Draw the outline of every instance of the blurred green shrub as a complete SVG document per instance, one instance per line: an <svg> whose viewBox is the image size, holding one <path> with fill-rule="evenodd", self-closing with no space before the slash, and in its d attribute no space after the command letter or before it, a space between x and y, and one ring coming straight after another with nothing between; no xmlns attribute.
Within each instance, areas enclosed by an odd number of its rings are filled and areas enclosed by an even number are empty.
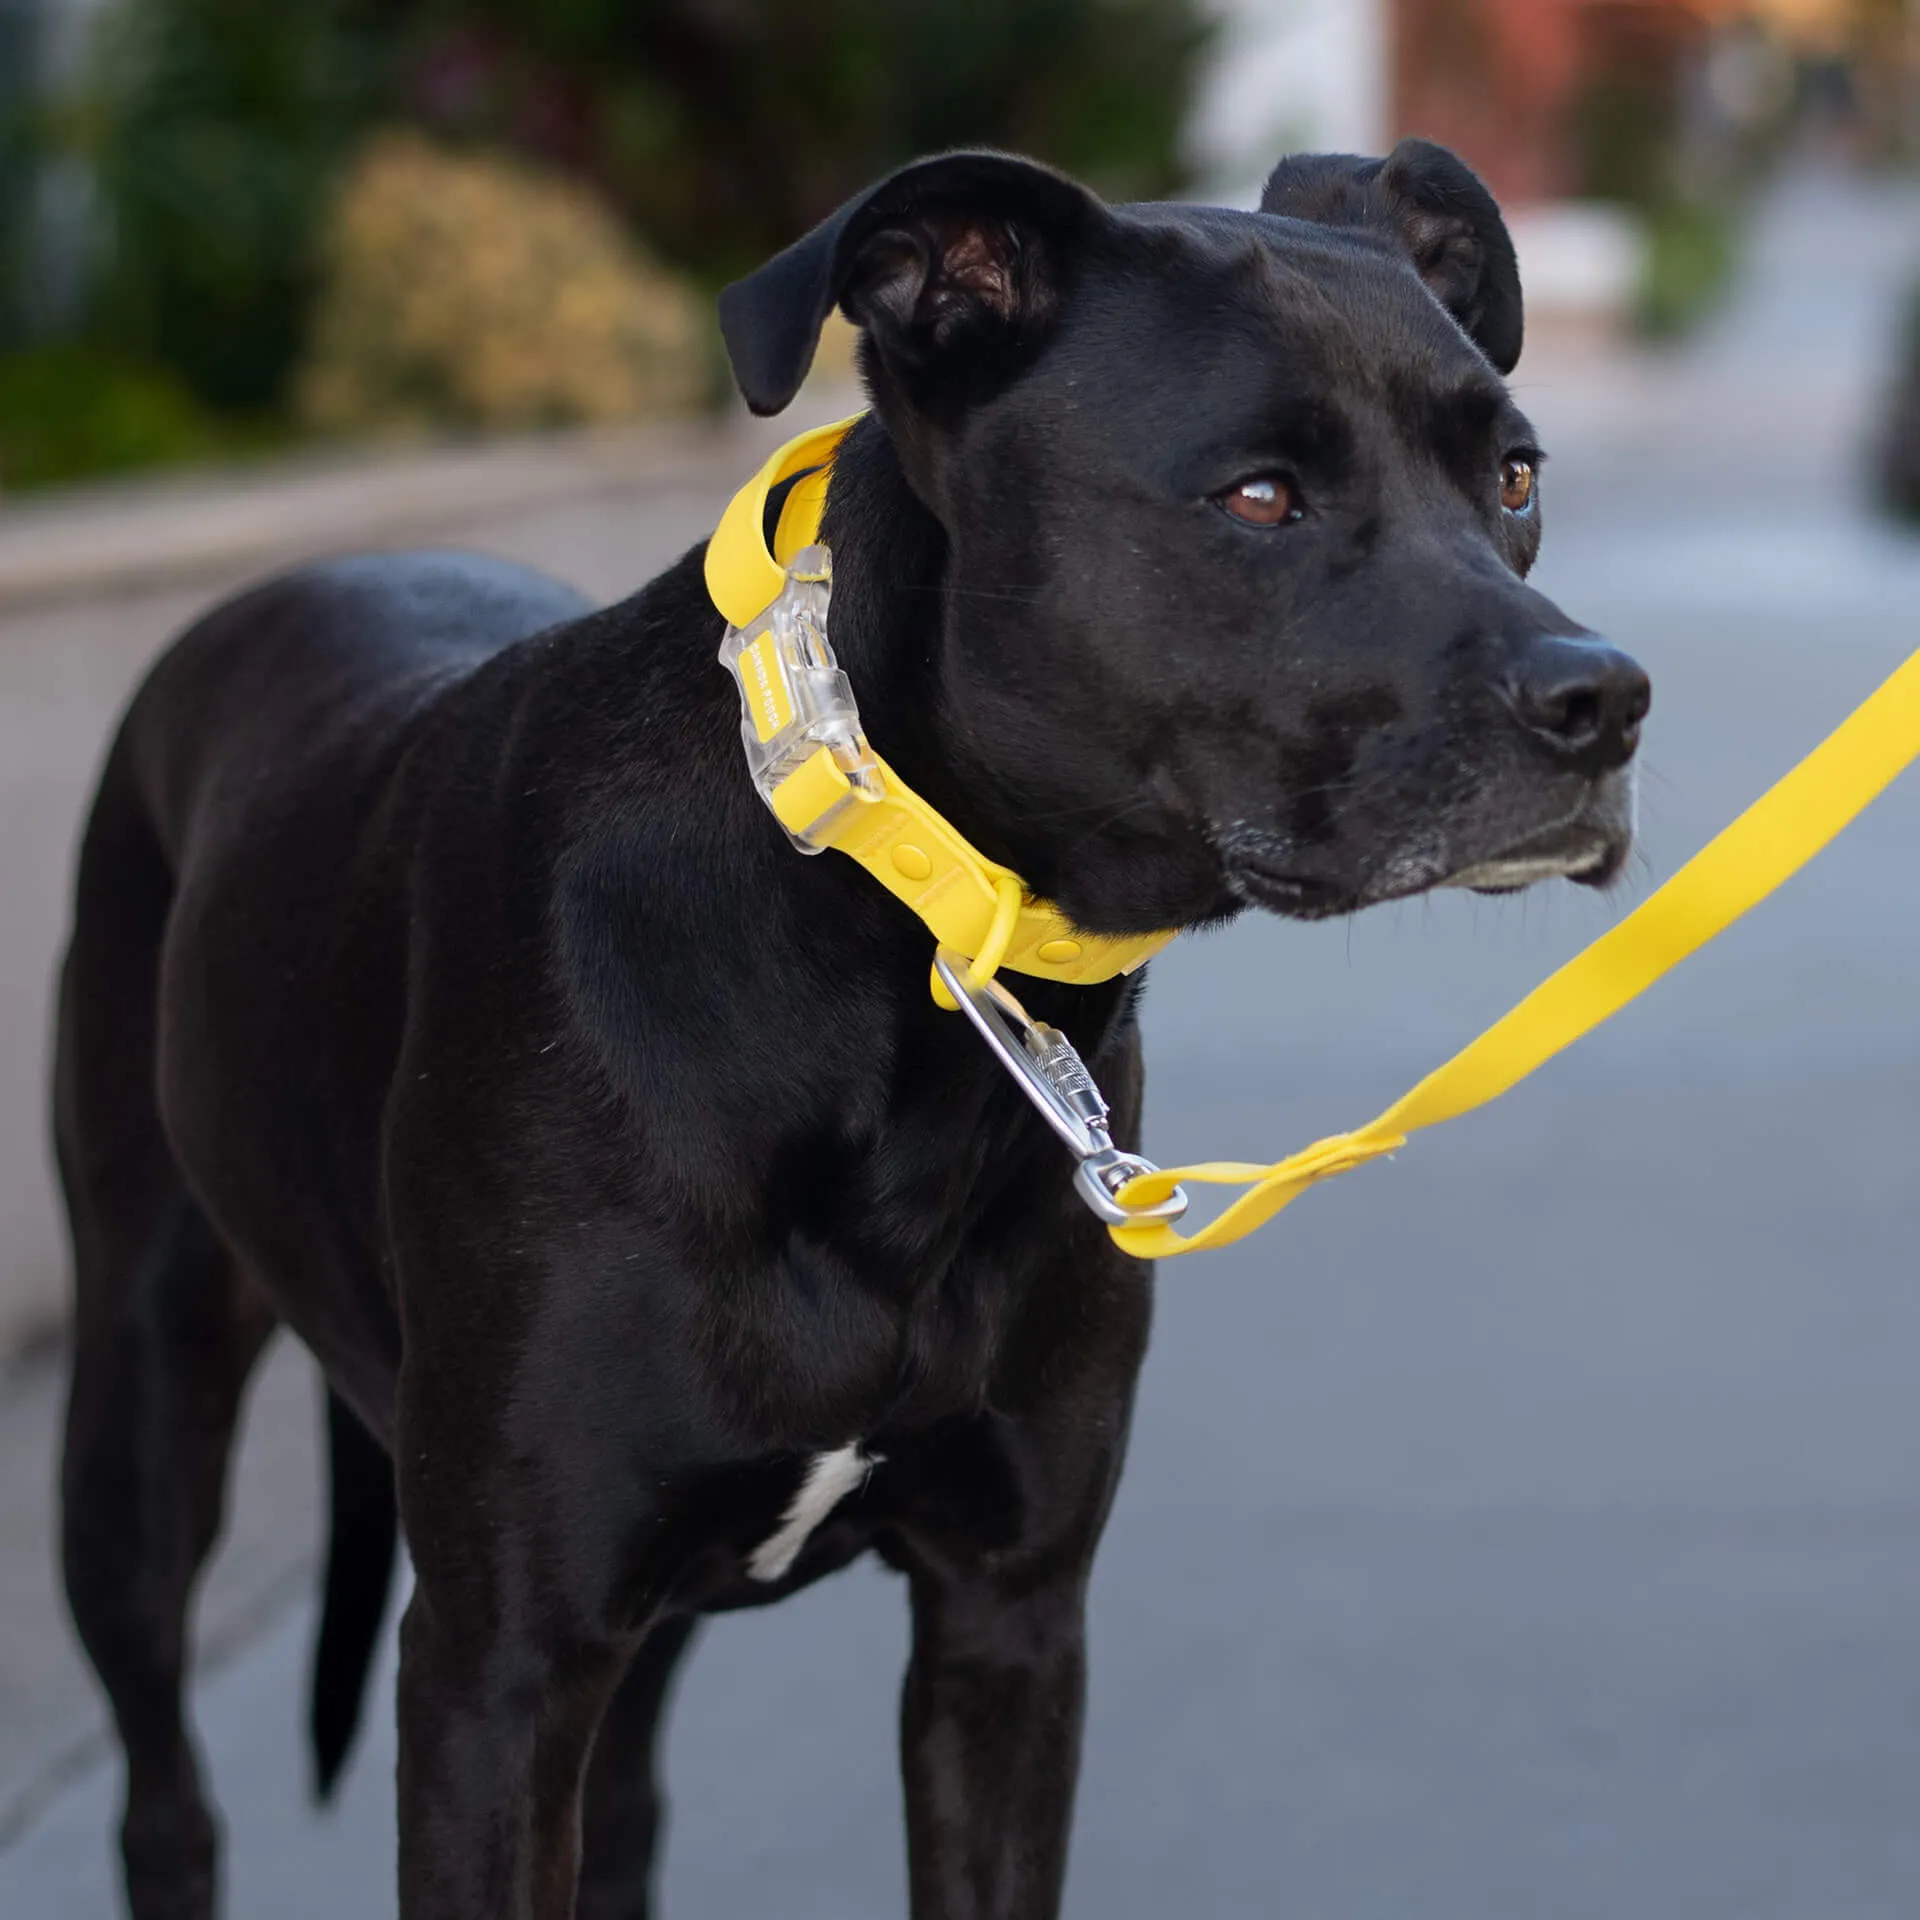
<svg viewBox="0 0 1920 1920"><path fill-rule="evenodd" d="M495 428L616 421L687 410L708 400L716 367L704 301L648 258L595 191L520 160L440 151L416 133L398 130L375 139L345 177L322 247L323 279L308 361L298 383L300 413L326 431L451 424Z"/></svg>
<svg viewBox="0 0 1920 1920"><path fill-rule="evenodd" d="M28 238L33 226L32 202L37 156L33 111L26 83L33 70L34 47L25 15L0 1L0 350L17 342L24 330L27 282L29 277Z"/></svg>
<svg viewBox="0 0 1920 1920"><path fill-rule="evenodd" d="M1638 326L1651 339L1672 340L1684 335L1709 311L1729 285L1737 263L1740 231L1736 209L1741 181L1731 152L1712 167L1687 154L1687 100L1700 91L1698 22L1681 9L1612 7L1591 9L1584 41L1589 63L1574 100L1568 131L1579 192L1627 206L1640 218L1644 239L1644 267L1636 302Z"/></svg>
<svg viewBox="0 0 1920 1920"><path fill-rule="evenodd" d="M177 369L197 396L228 410L278 405L302 348L328 185L370 123L398 118L470 142L520 151L597 181L646 239L711 285L759 262L886 168L926 151L972 142L1032 151L1123 195L1153 195L1179 186L1178 136L1207 32L1199 0L735 0L155 0L119 0L106 19L84 122L105 225L99 330L115 347Z"/></svg>
<svg viewBox="0 0 1920 1920"><path fill-rule="evenodd" d="M0 490L13 491L82 478L209 458L229 449L225 435L176 378L68 342L0 356Z"/></svg>
<svg viewBox="0 0 1920 1920"><path fill-rule="evenodd" d="M715 283L752 267L894 164L950 146L986 144L1024 151L1080 174L1109 194L1142 198L1179 188L1178 138L1209 31L1201 0L709 0L382 0L381 17L399 23L397 83L405 116L453 132L540 152L597 176L645 235L671 259Z"/></svg>
<svg viewBox="0 0 1920 1920"><path fill-rule="evenodd" d="M1645 248L1642 281L1638 291L1637 316L1641 331L1654 340L1679 339L1712 309L1731 284L1739 256L1739 228L1736 214L1725 202L1668 198L1641 208Z"/></svg>
<svg viewBox="0 0 1920 1920"><path fill-rule="evenodd" d="M79 143L93 171L102 223L93 333L112 349L172 369L198 399L221 410L244 411L277 407L299 350L315 283L314 240L329 184L369 107L378 74L371 45L355 39L338 0L124 0L103 19L90 86L77 117Z"/></svg>
<svg viewBox="0 0 1920 1920"><path fill-rule="evenodd" d="M347 273L347 227L322 236L341 179L371 129L404 122L460 147L518 154L592 186L706 297L720 281L752 267L894 164L954 144L1002 145L1056 162L1116 197L1158 195L1181 186L1178 137L1209 30L1202 0L662 0L106 0L84 86L35 116L34 137L93 201L81 355L32 356L9 373L14 473L69 474L198 452L208 432L271 433L299 407L307 419L369 420L389 402L418 418L600 418L690 390L674 299L640 255L616 271L605 233L587 240L576 201L560 247L601 258L570 321L582 364L571 372L531 365L526 320L495 301L494 348L455 341L459 325L428 320L362 265ZM598 302L625 270L651 289L621 345ZM460 281L458 254L488 237L430 222L444 277L474 293L479 263ZM530 233L514 259L534 274L551 267ZM66 414L34 397L64 384L75 406ZM0 207L0 257L21 223ZM79 367L93 367L98 399L77 392Z"/></svg>

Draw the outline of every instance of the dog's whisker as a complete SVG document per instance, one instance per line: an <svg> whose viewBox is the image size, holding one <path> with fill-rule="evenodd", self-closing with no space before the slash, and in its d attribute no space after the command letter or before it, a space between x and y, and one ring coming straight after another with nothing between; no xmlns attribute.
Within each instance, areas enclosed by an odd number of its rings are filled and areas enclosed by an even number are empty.
<svg viewBox="0 0 1920 1920"><path fill-rule="evenodd" d="M1106 816L1084 829L1069 845L1069 853L1077 852L1100 833L1133 815L1149 810L1155 803L1149 799L1137 798L1115 808Z"/></svg>

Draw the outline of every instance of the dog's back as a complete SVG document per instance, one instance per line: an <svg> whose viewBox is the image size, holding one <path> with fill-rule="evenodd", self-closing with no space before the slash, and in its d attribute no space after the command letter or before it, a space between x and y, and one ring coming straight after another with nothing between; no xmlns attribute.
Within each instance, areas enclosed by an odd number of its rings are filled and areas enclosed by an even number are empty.
<svg viewBox="0 0 1920 1920"><path fill-rule="evenodd" d="M202 858L205 836L241 824L252 833L273 786L310 793L312 763L347 756L361 763L361 780L382 775L410 718L427 700L516 640L591 609L579 593L530 569L474 555L426 552L348 557L280 576L223 603L179 638L154 664L132 703L112 752L108 778L124 763L176 869L185 865L189 838Z"/></svg>

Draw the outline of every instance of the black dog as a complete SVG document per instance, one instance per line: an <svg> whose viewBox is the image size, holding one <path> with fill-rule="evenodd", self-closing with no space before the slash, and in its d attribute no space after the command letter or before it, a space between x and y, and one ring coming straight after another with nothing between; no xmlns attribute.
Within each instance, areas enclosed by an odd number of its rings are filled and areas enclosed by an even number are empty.
<svg viewBox="0 0 1920 1920"><path fill-rule="evenodd" d="M277 1319L316 1353L335 1392L336 1547L317 1721L324 1770L339 1762L387 1574L393 1473L419 1585L404 1622L398 1792L405 1920L631 1920L647 1911L660 1702L699 1613L777 1598L872 1548L909 1577L914 1634L902 1724L914 1916L1049 1916L1062 1884L1082 1710L1082 1597L1123 1454L1151 1287L1073 1194L1066 1159L963 1021L929 1001L926 930L844 857L799 858L751 790L697 550L630 601L602 612L523 570L455 556L372 557L301 571L219 608L152 671L113 746L85 842L61 1007L56 1122L80 1287L64 1492L67 1587L127 1751L126 1878L138 1920L204 1920L215 1908L214 1833L181 1717L186 1602L219 1523L225 1459L242 1380ZM740 385L761 413L789 402L836 302L859 324L874 408L835 461L824 529L835 558L834 636L875 744L918 791L1088 931L1126 933L1220 921L1253 904L1320 917L1449 882L1500 888L1559 873L1602 882L1624 857L1645 676L1522 583L1539 541L1534 436L1501 385L1521 346L1521 296L1510 241L1484 188L1442 149L1410 142L1385 161L1294 159L1275 172L1260 213L1105 205L1054 172L999 155L951 155L898 172L726 296L722 314ZM1133 989L1034 985L1030 1004L1076 1039L1132 1137L1141 1100Z"/></svg>

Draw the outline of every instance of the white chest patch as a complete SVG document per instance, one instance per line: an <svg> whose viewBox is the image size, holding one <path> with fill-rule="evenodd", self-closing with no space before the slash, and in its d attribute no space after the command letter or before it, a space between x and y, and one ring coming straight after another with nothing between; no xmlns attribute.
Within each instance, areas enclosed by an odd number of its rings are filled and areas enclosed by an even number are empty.
<svg viewBox="0 0 1920 1920"><path fill-rule="evenodd" d="M857 1443L812 1457L799 1486L776 1531L756 1548L746 1564L752 1578L767 1582L781 1579L789 1570L812 1532L844 1498L863 1484L877 1463L877 1457L865 1455Z"/></svg>

